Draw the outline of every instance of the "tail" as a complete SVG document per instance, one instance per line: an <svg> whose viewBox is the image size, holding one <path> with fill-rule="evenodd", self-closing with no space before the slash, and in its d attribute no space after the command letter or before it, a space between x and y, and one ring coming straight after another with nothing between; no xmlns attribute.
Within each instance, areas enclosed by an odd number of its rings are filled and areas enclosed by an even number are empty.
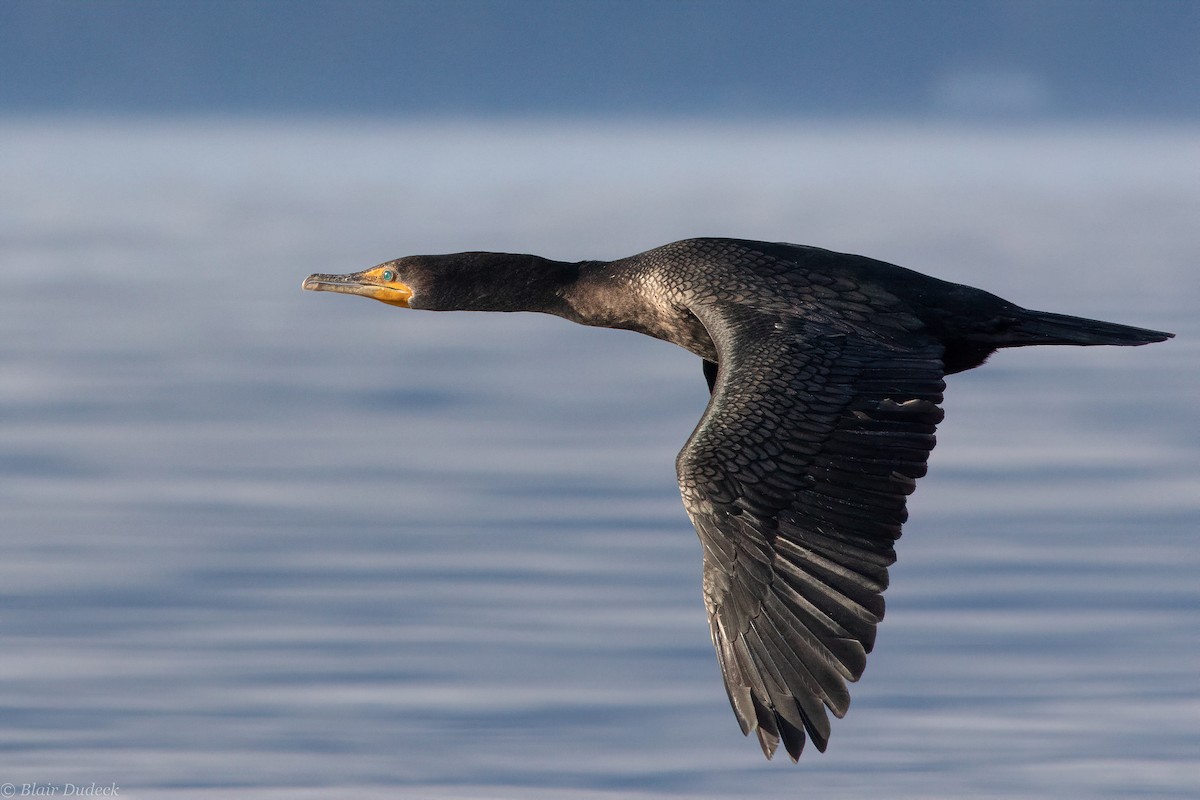
<svg viewBox="0 0 1200 800"><path fill-rule="evenodd" d="M1005 332L1006 342L999 346L1006 347L1032 345L1105 345L1134 346L1164 341L1175 336L1170 333L1066 315L1036 311L1028 311L1026 316Z"/></svg>

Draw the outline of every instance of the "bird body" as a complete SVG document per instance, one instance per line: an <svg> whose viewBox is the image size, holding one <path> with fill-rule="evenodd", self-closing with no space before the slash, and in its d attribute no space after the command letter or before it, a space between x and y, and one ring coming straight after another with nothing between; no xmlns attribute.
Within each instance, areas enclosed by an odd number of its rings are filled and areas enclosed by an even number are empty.
<svg viewBox="0 0 1200 800"><path fill-rule="evenodd" d="M942 411L944 376L980 365L998 348L1043 344L1134 345L1162 341L1172 334L1022 308L984 291L951 283L873 259L797 245L710 238L679 241L620 260L569 263L522 255L485 253L406 257L351 275L312 275L303 288L365 295L394 305L435 310L542 311L588 325L633 330L677 344L701 358L711 394L707 409L676 461L681 495L704 548L703 591L713 641L732 706L744 733L754 732L768 758L781 742L794 761L809 738L824 751L830 734L829 713L841 718L850 704L847 684L860 678L884 612L883 595L906 513L904 500L924 473Z"/></svg>

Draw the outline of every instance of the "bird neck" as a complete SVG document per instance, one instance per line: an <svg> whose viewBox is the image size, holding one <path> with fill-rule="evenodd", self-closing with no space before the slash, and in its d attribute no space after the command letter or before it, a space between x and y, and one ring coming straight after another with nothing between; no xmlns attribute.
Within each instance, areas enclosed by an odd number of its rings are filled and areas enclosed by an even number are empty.
<svg viewBox="0 0 1200 800"><path fill-rule="evenodd" d="M417 293L422 307L434 310L452 310L514 312L525 311L561 314L564 305L563 290L574 282L578 274L578 265L546 259L532 255L483 252L472 252L441 256L424 257L428 263L442 272L442 279L434 283L431 290Z"/></svg>
<svg viewBox="0 0 1200 800"><path fill-rule="evenodd" d="M636 274L619 262L589 261L572 263L556 261L532 255L496 253L463 253L435 258L453 260L453 281L444 280L431 296L424 297L422 307L438 310L456 310L512 312L521 311L549 313L584 325L632 330L670 341L675 341L673 329L662 318L663 309L647 301L636 285Z"/></svg>
<svg viewBox="0 0 1200 800"><path fill-rule="evenodd" d="M572 265L576 271L575 278L558 291L563 305L551 312L583 325L631 330L670 341L674 341L662 325L665 310L658 304L648 300L641 287L637 270L622 262L592 261Z"/></svg>
<svg viewBox="0 0 1200 800"><path fill-rule="evenodd" d="M611 262L591 261L572 264L573 278L561 285L557 292L559 303L555 309L546 309L559 316L584 325L623 328L628 327L627 322L637 314L632 307L635 298L628 285L627 276Z"/></svg>

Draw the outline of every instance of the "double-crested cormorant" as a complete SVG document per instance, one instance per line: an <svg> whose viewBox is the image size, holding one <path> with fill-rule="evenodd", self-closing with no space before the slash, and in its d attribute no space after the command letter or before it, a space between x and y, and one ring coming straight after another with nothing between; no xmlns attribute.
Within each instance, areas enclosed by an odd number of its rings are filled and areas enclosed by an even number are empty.
<svg viewBox="0 0 1200 800"><path fill-rule="evenodd" d="M682 498L704 548L703 590L713 640L731 703L744 734L754 730L768 759L781 741L793 761L799 757L807 736L824 752L831 728L826 710L842 718L850 701L846 682L860 678L884 612L883 593L915 480L923 475L942 414L943 376L979 366L998 348L1038 345L1138 345L1166 340L1173 334L1024 309L986 292L868 258L793 244L705 238L680 241L620 260L566 263L533 256L479 252L402 258L350 275L311 275L303 288L354 294L413 309L548 312L586 325L634 330L678 345L701 357L712 398L676 463Z"/></svg>

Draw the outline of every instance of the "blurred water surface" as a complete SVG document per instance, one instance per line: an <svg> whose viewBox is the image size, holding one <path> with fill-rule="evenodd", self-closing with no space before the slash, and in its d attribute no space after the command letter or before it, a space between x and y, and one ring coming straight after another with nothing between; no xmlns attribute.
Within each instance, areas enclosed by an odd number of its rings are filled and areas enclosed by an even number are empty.
<svg viewBox="0 0 1200 800"><path fill-rule="evenodd" d="M1200 554L1200 369L1200 130L1142 130L538 124L15 121L0 123L0 597L0 783L118 784L124 797L636 798L640 797L1195 797L1200 789ZM1156 347L1009 351L981 370L952 378L931 471L914 497L876 651L826 754L767 764L738 730L721 686L699 594L700 549L677 497L672 462L707 400L699 366L690 355L650 339L527 315L422 314L298 289L310 271L351 271L406 253L509 249L563 259L614 258L693 234L787 240L864 253L988 289L1025 305L1176 331L1180 338Z"/></svg>

